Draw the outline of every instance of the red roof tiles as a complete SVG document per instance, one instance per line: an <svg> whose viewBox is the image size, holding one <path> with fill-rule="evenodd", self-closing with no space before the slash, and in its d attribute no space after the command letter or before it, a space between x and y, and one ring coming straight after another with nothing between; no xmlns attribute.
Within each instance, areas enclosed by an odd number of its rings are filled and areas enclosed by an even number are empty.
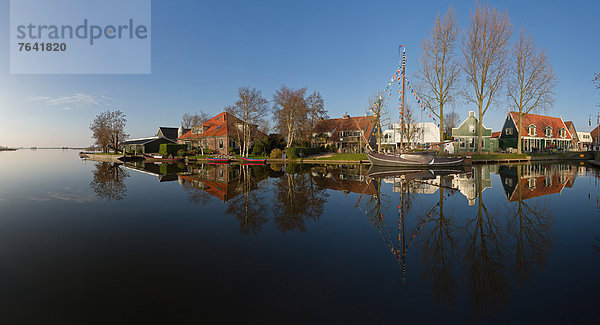
<svg viewBox="0 0 600 325"><path fill-rule="evenodd" d="M226 112L222 112L199 126L193 128L188 132L177 138L178 140L189 139L197 139L205 137L226 136L230 136L237 135L236 130L238 125L243 123L240 119L231 114ZM198 131L203 130L202 133Z"/></svg>
<svg viewBox="0 0 600 325"><path fill-rule="evenodd" d="M312 133L325 133L330 132L332 133L329 139L333 141L339 141L339 131L355 131L359 129L364 132L365 137L368 139L373 131L375 124L375 120L373 116L361 116L355 117L329 119L318 121Z"/></svg>
<svg viewBox="0 0 600 325"><path fill-rule="evenodd" d="M563 128L566 130L566 135L563 139L571 139L570 133L567 127L561 118L540 115L534 114L529 113L529 114L524 115L522 125L525 130L522 134L524 136L528 136L527 128L531 125L535 125L536 137L546 138L545 131L549 125L552 129L552 138L562 138L559 134L559 130ZM514 122L517 130L519 126L519 112L510 112L511 117Z"/></svg>

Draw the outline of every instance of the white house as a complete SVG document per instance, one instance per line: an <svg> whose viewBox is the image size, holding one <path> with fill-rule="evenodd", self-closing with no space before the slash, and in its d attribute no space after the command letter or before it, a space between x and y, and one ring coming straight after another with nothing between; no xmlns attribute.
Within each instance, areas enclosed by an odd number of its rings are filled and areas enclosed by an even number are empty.
<svg viewBox="0 0 600 325"><path fill-rule="evenodd" d="M439 143L440 141L439 127L435 123L429 122L422 123L414 123L412 126L416 132L410 142L410 144L423 146L430 145L433 143ZM384 131L383 134L382 144L394 145L398 146L402 140L400 123L393 123L392 128ZM408 143L407 139L403 138L404 143Z"/></svg>
<svg viewBox="0 0 600 325"><path fill-rule="evenodd" d="M592 144L592 140L591 133L589 132L576 132L579 140L579 149L588 149L590 148Z"/></svg>

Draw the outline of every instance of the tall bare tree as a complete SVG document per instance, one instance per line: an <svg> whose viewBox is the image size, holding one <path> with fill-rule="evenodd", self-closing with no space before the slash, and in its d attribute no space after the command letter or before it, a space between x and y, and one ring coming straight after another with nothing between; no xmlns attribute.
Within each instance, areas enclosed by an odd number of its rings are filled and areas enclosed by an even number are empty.
<svg viewBox="0 0 600 325"><path fill-rule="evenodd" d="M512 103L519 113L517 151L520 155L522 151L521 137L523 133L523 119L529 112L541 110L551 107L554 101L554 89L556 85L556 79L553 69L545 52L537 50L532 36L522 28L520 32L520 36L513 53L514 60L508 84L508 96Z"/></svg>
<svg viewBox="0 0 600 325"><path fill-rule="evenodd" d="M201 111L197 113L184 113L182 117L181 125L185 128L191 128L202 124L208 120L209 119L209 115L205 112Z"/></svg>
<svg viewBox="0 0 600 325"><path fill-rule="evenodd" d="M418 90L419 95L426 108L439 119L439 130L441 142L443 141L444 127L444 107L448 104L452 103L457 91L457 87L460 71L459 65L455 58L456 42L459 32L459 28L455 16L455 11L451 6L442 18L439 13L435 20L434 26L429 37L422 42L422 52L420 69L417 75L419 81ZM444 147L440 145L440 151L443 152Z"/></svg>
<svg viewBox="0 0 600 325"><path fill-rule="evenodd" d="M386 122L390 122L385 119L384 103L385 101L385 94L377 93L370 101L370 111L373 115L375 119L376 136L377 146L377 151L381 153L381 141L383 137L383 133L382 125L385 125Z"/></svg>
<svg viewBox="0 0 600 325"><path fill-rule="evenodd" d="M319 119L324 118L324 119L328 118L327 111L324 105L324 101L320 93L320 92L315 91L310 95L306 98L307 107L307 111L308 117L307 119L308 125L306 128L309 135L315 126Z"/></svg>
<svg viewBox="0 0 600 325"><path fill-rule="evenodd" d="M256 137L258 125L263 123L268 107L268 101L262 96L262 92L256 88L240 87L238 90L238 99L234 105L225 107L227 112L237 117L242 121L238 128L241 134L240 139L241 141L240 154L247 157L249 153L250 148Z"/></svg>
<svg viewBox="0 0 600 325"><path fill-rule="evenodd" d="M116 150L129 136L124 130L127 122L126 115L119 110L110 113L110 117L109 122L110 120L111 140L112 148Z"/></svg>
<svg viewBox="0 0 600 325"><path fill-rule="evenodd" d="M409 147L411 143L415 143L420 132L422 132L422 128L418 125L412 107L406 102L403 113L404 123L404 140Z"/></svg>
<svg viewBox="0 0 600 325"><path fill-rule="evenodd" d="M307 115L308 110L307 103L305 98L306 88L297 89L293 89L283 86L273 94L274 106L274 115L280 134L286 138L286 147L290 147L295 139L298 139L301 132L302 127L306 125Z"/></svg>
<svg viewBox="0 0 600 325"><path fill-rule="evenodd" d="M455 111L453 110L449 112L444 114L444 132L451 137L452 129L457 127L459 124L459 114ZM444 138L441 138L440 141L444 141Z"/></svg>
<svg viewBox="0 0 600 325"><path fill-rule="evenodd" d="M512 26L508 15L495 8L491 8L487 5L483 6L477 2L475 11L471 12L469 24L467 28L462 48L464 57L463 67L470 90L465 92L465 97L468 101L478 106L478 138L477 153L482 153L482 132L483 118L490 106L497 101L498 96L502 91L508 64L509 42L512 32Z"/></svg>
<svg viewBox="0 0 600 325"><path fill-rule="evenodd" d="M111 144L110 137L110 125L109 116L106 111L96 117L89 127L92 132L92 136L95 140L95 144L101 147L102 151L106 153L108 152Z"/></svg>
<svg viewBox="0 0 600 325"><path fill-rule="evenodd" d="M102 147L103 152L108 152L110 148L115 150L118 149L122 142L126 140L129 135L124 132L127 120L125 114L119 110L112 112L108 110L106 111L96 116L96 117L90 126L90 130L92 131L92 137L96 140L96 144Z"/></svg>

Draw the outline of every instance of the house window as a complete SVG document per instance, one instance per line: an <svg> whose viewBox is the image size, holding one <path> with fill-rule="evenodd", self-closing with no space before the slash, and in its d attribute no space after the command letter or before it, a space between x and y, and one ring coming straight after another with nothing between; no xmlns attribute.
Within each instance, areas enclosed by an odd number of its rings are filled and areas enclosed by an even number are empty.
<svg viewBox="0 0 600 325"><path fill-rule="evenodd" d="M204 148L208 148L208 139L205 139L204 142Z"/></svg>
<svg viewBox="0 0 600 325"><path fill-rule="evenodd" d="M224 171L223 169L219 169L219 179L222 180L223 180L224 176Z"/></svg>
<svg viewBox="0 0 600 325"><path fill-rule="evenodd" d="M528 131L529 135L531 136L535 136L536 132L536 128L535 125L530 125Z"/></svg>
<svg viewBox="0 0 600 325"><path fill-rule="evenodd" d="M469 141L469 148L474 148L475 138L470 138Z"/></svg>
<svg viewBox="0 0 600 325"><path fill-rule="evenodd" d="M508 135L513 135L513 128L511 127L507 127L509 128L505 128L505 134Z"/></svg>
<svg viewBox="0 0 600 325"><path fill-rule="evenodd" d="M561 137L564 138L566 137L566 130L563 128L559 130L561 131L559 132Z"/></svg>
<svg viewBox="0 0 600 325"><path fill-rule="evenodd" d="M459 148L465 148L466 144L465 145L465 140L462 138L460 138L459 141Z"/></svg>
<svg viewBox="0 0 600 325"><path fill-rule="evenodd" d="M547 126L545 130L545 133L546 137L552 137L552 128L549 126Z"/></svg>
<svg viewBox="0 0 600 325"><path fill-rule="evenodd" d="M223 149L224 147L223 139L219 139L218 146L219 144L219 149Z"/></svg>

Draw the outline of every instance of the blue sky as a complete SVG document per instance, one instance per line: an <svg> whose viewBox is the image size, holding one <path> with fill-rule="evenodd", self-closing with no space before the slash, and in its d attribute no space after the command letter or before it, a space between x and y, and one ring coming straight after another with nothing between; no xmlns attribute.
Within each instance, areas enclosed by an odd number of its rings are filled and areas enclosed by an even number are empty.
<svg viewBox="0 0 600 325"><path fill-rule="evenodd" d="M0 0L0 43L3 49L0 54L0 145L19 146L86 146L91 144L89 125L96 115L107 109L121 109L128 117L127 132L133 137L153 135L158 126L178 126L183 113L201 110L217 115L225 106L234 102L238 87L245 86L260 88L267 99L282 85L321 91L330 116L363 115L369 98L384 88L399 60L397 49L399 44L406 44L409 76L414 75L420 53L420 41L430 32L436 14L445 12L450 4L456 8L461 29L466 27L469 12L476 1L230 1L208 2L175 0L152 1L152 73L148 75L9 75L9 0ZM600 1L578 1L576 5L566 1L490 1L491 5L508 11L513 24L513 41L521 25L534 35L538 46L546 49L558 79L556 104L547 114L574 121L578 130L588 130L588 116L597 114L600 92L592 86L593 72L600 72L598 57L600 48L596 16L600 9ZM484 124L496 130L500 128L507 111L507 104L502 104L484 117ZM464 118L472 107L460 100L454 109ZM430 121L427 114L418 114L419 119Z"/></svg>

